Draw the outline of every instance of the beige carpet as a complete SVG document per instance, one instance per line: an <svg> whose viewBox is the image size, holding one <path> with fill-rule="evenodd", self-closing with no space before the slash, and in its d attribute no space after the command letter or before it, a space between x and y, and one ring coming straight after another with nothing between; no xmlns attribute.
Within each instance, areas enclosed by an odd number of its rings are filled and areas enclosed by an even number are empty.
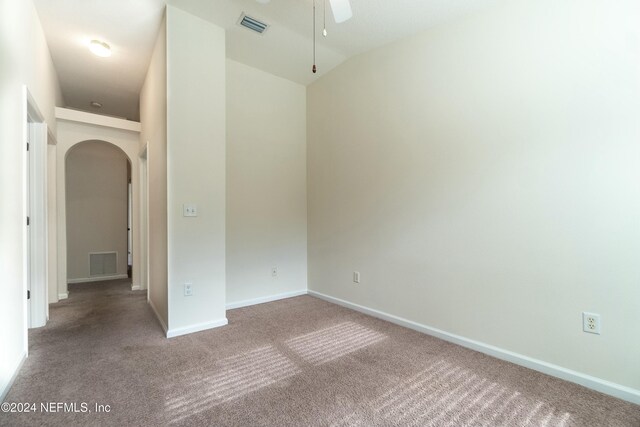
<svg viewBox="0 0 640 427"><path fill-rule="evenodd" d="M70 299L52 306L49 325L30 333L30 355L6 400L10 402L60 402L85 404L93 411L96 403L110 406L110 413L33 413L17 415L0 413L0 425L118 425L287 426L373 426L377 425L430 426L640 426L640 407L564 382L308 296L228 311L229 326L166 340L142 292L131 292L126 281L71 286Z"/></svg>

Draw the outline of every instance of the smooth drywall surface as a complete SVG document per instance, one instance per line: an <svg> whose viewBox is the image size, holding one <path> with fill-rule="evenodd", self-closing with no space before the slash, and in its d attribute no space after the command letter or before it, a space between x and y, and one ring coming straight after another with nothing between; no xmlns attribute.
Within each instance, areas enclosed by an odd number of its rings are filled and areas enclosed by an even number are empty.
<svg viewBox="0 0 640 427"><path fill-rule="evenodd" d="M139 283L140 259L138 255L140 244L140 238L139 171L139 165L137 161L132 161L138 157L140 132L132 130L115 128L107 125L103 126L76 120L82 120L84 116L91 116L89 122L97 120L102 116L84 112L74 120L58 118L58 141L56 151L56 164L57 184L56 199L57 215L57 246L58 298L63 299L68 296L67 253L66 169L66 162L67 154L78 144L88 141L102 141L113 145L121 150L132 164L133 217L133 257L132 288L137 288ZM65 116L65 110L58 108L61 117Z"/></svg>
<svg viewBox="0 0 640 427"><path fill-rule="evenodd" d="M308 87L308 157L309 289L625 386L640 390L640 341L636 327L640 322L640 119L640 1L544 0L509 2L352 59ZM583 333L581 314L584 310L602 315L602 335ZM361 284L352 283L353 270L361 272Z"/></svg>
<svg viewBox="0 0 640 427"><path fill-rule="evenodd" d="M227 59L227 303L232 304L307 289L306 248L306 87ZM277 268L277 276L272 275L273 267Z"/></svg>
<svg viewBox="0 0 640 427"><path fill-rule="evenodd" d="M169 335L181 333L220 324L225 320L225 83L225 34L223 29L169 5L166 12L167 34L167 182L168 238ZM183 217L183 204L197 205L197 217ZM184 283L192 284L193 296L184 296Z"/></svg>
<svg viewBox="0 0 640 427"><path fill-rule="evenodd" d="M140 97L140 109L142 130L140 137L140 149L147 147L147 165L148 187L147 201L148 251L148 295L149 301L166 328L168 321L167 241L167 121L166 38L166 21L163 20L157 38L150 64Z"/></svg>
<svg viewBox="0 0 640 427"><path fill-rule="evenodd" d="M63 102L56 74L36 10L30 0L0 2L0 206L0 260L0 294L0 349L0 399L4 397L10 383L27 351L26 314L26 291L24 285L24 242L26 231L23 188L24 184L25 134L25 102L23 88L25 83L55 136L54 106Z"/></svg>
<svg viewBox="0 0 640 427"><path fill-rule="evenodd" d="M68 279L90 279L89 262L89 254L93 252L116 252L116 270L112 275L127 276L127 222L128 200L127 158L123 151L109 143L97 141L79 143L69 151L66 158L67 275Z"/></svg>

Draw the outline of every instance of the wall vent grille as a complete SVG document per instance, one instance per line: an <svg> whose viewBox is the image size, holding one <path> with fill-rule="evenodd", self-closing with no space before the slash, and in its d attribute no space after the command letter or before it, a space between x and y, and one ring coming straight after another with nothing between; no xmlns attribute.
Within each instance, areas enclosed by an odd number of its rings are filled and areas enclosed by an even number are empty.
<svg viewBox="0 0 640 427"><path fill-rule="evenodd" d="M113 252L95 252L89 253L89 273L90 277L117 275L117 252Z"/></svg>
<svg viewBox="0 0 640 427"><path fill-rule="evenodd" d="M267 29L269 25L247 15L242 13L238 22L238 24L262 35Z"/></svg>

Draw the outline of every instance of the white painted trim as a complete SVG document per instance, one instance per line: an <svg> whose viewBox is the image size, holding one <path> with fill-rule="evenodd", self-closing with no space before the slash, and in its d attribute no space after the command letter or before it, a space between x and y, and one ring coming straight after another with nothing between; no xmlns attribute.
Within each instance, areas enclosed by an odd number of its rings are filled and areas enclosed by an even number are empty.
<svg viewBox="0 0 640 427"><path fill-rule="evenodd" d="M68 279L67 282L68 284L77 283L93 282L113 280L122 279L127 279L129 274L118 274L120 275L98 276L87 278L82 278Z"/></svg>
<svg viewBox="0 0 640 427"><path fill-rule="evenodd" d="M142 290L141 286L136 284L137 285L132 284L131 289L133 291L137 291Z"/></svg>
<svg viewBox="0 0 640 427"><path fill-rule="evenodd" d="M165 323L155 307L153 303L149 298L148 301L147 301L158 320L165 334L166 336L167 334L168 329Z"/></svg>
<svg viewBox="0 0 640 427"><path fill-rule="evenodd" d="M58 296L58 300L63 300L68 298L68 292L64 293L59 293Z"/></svg>
<svg viewBox="0 0 640 427"><path fill-rule="evenodd" d="M63 120L100 126L136 132L141 132L141 126L140 122L129 121L125 119L112 117L96 114L59 107L55 107L55 115L58 120Z"/></svg>
<svg viewBox="0 0 640 427"><path fill-rule="evenodd" d="M140 289L149 289L149 268L148 217L148 170L147 151L148 141L146 141L138 159L138 171L139 175L138 188L139 201L138 202L139 210L138 214L139 220L138 227L139 249L136 258L140 267L138 273ZM149 294L146 298L149 299Z"/></svg>
<svg viewBox="0 0 640 427"><path fill-rule="evenodd" d="M171 338L179 336L202 331L219 327L224 326L228 324L228 318L224 318L215 321L197 324L185 327L171 329L166 332L167 338Z"/></svg>
<svg viewBox="0 0 640 427"><path fill-rule="evenodd" d="M226 309L229 310L259 304L295 297L308 294L306 288L305 290L301 290L289 292L268 296L235 302L226 304Z"/></svg>
<svg viewBox="0 0 640 427"><path fill-rule="evenodd" d="M26 324L27 328L43 327L46 323L48 316L48 255L47 170L47 125L39 108L28 87L23 85L24 105L24 131L22 143L29 144L29 150L24 146L23 152L25 163L23 189L25 197L25 217L29 217L31 221L28 227L25 221L24 253L25 259L24 293ZM28 334L25 328L24 335L25 352L28 356ZM31 299L26 299L26 289L30 289Z"/></svg>
<svg viewBox="0 0 640 427"><path fill-rule="evenodd" d="M28 356L28 330L30 322L30 304L27 298L27 293L30 287L29 266L29 260L30 256L29 249L29 227L23 222L22 231L22 258L23 288L22 292L23 318L23 350ZM22 216L23 220L29 215L29 208L30 204L29 197L29 181L30 179L28 171L29 167L29 152L25 149L21 149L22 155ZM27 143L29 136L29 99L30 95L27 86L23 86L24 101L22 122L23 128L23 139L19 142L21 145Z"/></svg>
<svg viewBox="0 0 640 427"><path fill-rule="evenodd" d="M424 325L396 316L314 291L309 289L308 294L316 297L395 324L468 348L542 373L575 383L599 392L636 404L640 404L640 390L635 389L565 368L546 362L480 342Z"/></svg>
<svg viewBox="0 0 640 427"><path fill-rule="evenodd" d="M27 357L27 352L21 354L11 377L0 393L0 402L4 402L6 397L17 377Z"/></svg>
<svg viewBox="0 0 640 427"><path fill-rule="evenodd" d="M48 295L48 245L47 176L47 125L41 122L37 122L38 118L29 113L28 136L30 147L28 154L30 165L29 169L30 203L29 215L31 222L29 229L29 245L31 298L28 302L30 315L28 321L29 328L38 328L46 325L47 319ZM31 100L29 100L29 110L31 110Z"/></svg>

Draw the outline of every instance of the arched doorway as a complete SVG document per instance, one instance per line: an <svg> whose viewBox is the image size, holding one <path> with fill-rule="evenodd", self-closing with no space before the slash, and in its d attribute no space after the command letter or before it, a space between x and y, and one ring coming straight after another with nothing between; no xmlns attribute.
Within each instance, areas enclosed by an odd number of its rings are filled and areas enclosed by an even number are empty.
<svg viewBox="0 0 640 427"><path fill-rule="evenodd" d="M54 275L57 279L50 283L49 302L54 303L69 297L67 266L67 210L66 183L67 155L74 152L75 148L84 144L100 142L120 150L126 157L131 167L131 188L133 201L132 240L132 257L133 269L131 283L131 290L147 290L146 281L139 274L145 274L142 269L143 255L141 232L146 222L141 218L140 157L140 135L139 124L122 120L110 119L91 114L74 112L69 116L63 115L61 110L59 119L56 152L50 169L55 176L55 184L50 189L50 194L54 200L51 211L56 213L54 218L56 247L50 260L55 267ZM85 265L90 264L85 256Z"/></svg>
<svg viewBox="0 0 640 427"><path fill-rule="evenodd" d="M77 143L66 153L65 164L67 282L68 284L131 278L132 260L132 193L131 189L132 173L131 161L123 150L109 142L98 140L92 140Z"/></svg>

